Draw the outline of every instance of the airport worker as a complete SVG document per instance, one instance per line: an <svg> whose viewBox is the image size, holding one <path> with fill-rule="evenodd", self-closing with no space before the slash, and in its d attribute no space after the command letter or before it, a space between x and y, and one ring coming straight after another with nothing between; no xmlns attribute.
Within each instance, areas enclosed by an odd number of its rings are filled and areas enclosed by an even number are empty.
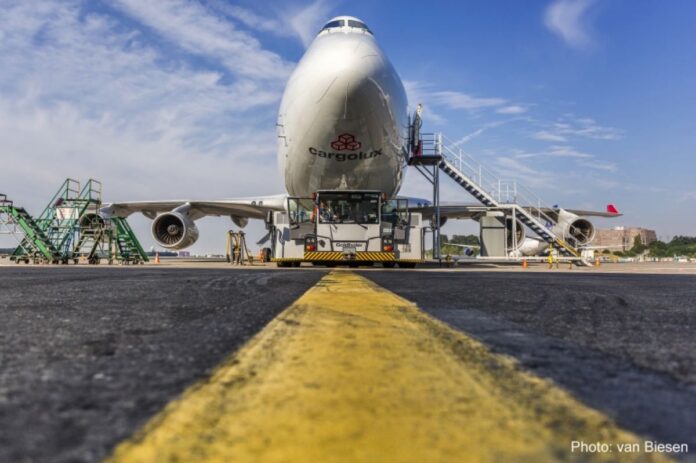
<svg viewBox="0 0 696 463"><path fill-rule="evenodd" d="M233 234L233 245L232 254L233 264L241 264L241 251L240 242L235 234L234 236Z"/></svg>
<svg viewBox="0 0 696 463"><path fill-rule="evenodd" d="M321 218L323 222L331 222L333 218L334 214L332 212L330 208L328 208L325 202L321 202L319 210L320 218Z"/></svg>
<svg viewBox="0 0 696 463"><path fill-rule="evenodd" d="M551 269L553 268L553 250L552 246L549 246L548 254L547 261L548 259L549 269Z"/></svg>

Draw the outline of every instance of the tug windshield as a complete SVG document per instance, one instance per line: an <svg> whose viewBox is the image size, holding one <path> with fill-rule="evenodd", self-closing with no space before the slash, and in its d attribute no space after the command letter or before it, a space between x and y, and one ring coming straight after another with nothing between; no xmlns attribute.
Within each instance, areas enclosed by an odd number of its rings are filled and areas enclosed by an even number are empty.
<svg viewBox="0 0 696 463"><path fill-rule="evenodd" d="M363 224L378 224L379 220L380 200L379 193L346 193L321 193L318 198L318 205L319 223L350 224L350 223Z"/></svg>

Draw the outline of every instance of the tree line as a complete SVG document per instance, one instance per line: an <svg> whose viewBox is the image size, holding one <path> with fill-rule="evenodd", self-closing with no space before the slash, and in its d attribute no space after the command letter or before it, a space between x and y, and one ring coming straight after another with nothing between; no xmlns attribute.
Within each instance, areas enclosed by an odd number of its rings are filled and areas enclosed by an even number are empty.
<svg viewBox="0 0 696 463"><path fill-rule="evenodd" d="M676 256L696 257L696 237L690 236L683 236L679 235L674 237L668 242L658 240L654 241L647 245L643 244L641 237L639 235L634 238L634 242L632 248L624 252L614 252L615 255L626 257L633 257L647 253L649 257L666 258ZM608 250L603 253L609 253Z"/></svg>

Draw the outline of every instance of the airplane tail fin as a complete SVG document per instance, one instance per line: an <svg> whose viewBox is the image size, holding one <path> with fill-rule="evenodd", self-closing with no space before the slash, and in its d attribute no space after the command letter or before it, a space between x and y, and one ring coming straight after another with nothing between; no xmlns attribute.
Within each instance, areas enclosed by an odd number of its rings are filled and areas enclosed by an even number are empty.
<svg viewBox="0 0 696 463"><path fill-rule="evenodd" d="M619 214L619 210L616 208L614 204L608 204L607 207L607 212L613 214Z"/></svg>

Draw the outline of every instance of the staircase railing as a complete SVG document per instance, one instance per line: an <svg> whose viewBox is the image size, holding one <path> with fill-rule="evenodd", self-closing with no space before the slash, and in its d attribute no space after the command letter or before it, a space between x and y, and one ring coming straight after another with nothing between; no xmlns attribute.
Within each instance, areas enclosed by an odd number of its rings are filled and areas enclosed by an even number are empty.
<svg viewBox="0 0 696 463"><path fill-rule="evenodd" d="M481 201L488 202L490 206L515 208L517 213L527 217L531 229L562 251L577 256L581 255L576 249L553 231L554 226L558 224L558 215L553 212L555 208L545 206L538 196L515 180L503 180L498 173L482 164L467 154L459 147L459 143L451 140L439 133L432 134L422 134L422 155L441 156L444 161L466 178L466 182L473 188ZM573 228L574 236L581 236L582 232Z"/></svg>

